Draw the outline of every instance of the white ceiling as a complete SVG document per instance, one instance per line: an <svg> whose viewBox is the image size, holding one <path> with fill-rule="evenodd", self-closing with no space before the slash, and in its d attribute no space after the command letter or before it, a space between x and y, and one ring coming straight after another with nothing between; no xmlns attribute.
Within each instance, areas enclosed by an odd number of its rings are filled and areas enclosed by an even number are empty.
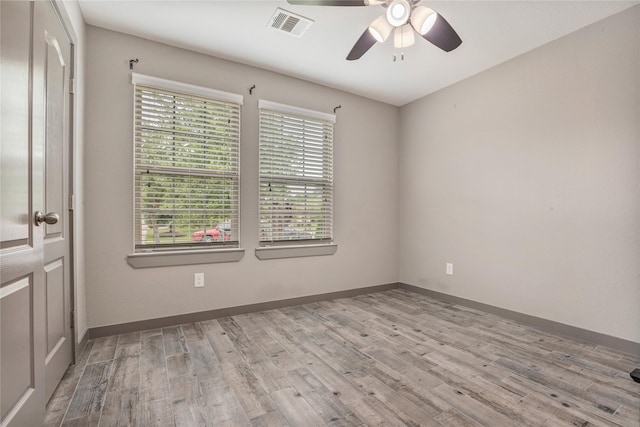
<svg viewBox="0 0 640 427"><path fill-rule="evenodd" d="M79 4L88 24L121 32L259 67L339 89L394 105L400 106L468 77L639 3L635 1L438 1L422 0L421 5L427 5L444 16L464 41L459 48L447 54L421 38L417 38L414 46L404 49L405 60L393 62L394 51L392 37L384 45L376 44L359 61L345 61L346 56L369 23L386 10L380 6L358 7L291 6L284 0L146 1L104 1L80 0ZM316 21L300 39L267 27L269 21L278 6Z"/></svg>

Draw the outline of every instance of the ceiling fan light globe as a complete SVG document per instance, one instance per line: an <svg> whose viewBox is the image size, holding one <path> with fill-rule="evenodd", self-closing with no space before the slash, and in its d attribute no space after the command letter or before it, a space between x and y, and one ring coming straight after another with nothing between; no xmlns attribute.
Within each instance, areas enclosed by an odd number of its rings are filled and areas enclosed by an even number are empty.
<svg viewBox="0 0 640 427"><path fill-rule="evenodd" d="M411 6L407 0L393 0L388 6L386 14L387 20L391 25L395 27L399 27L407 23L409 19L411 12Z"/></svg>
<svg viewBox="0 0 640 427"><path fill-rule="evenodd" d="M369 27L369 31L374 38L375 38L377 42L381 43L385 42L391 33L393 28L389 23L384 15L382 15L376 19L371 23Z"/></svg>
<svg viewBox="0 0 640 427"><path fill-rule="evenodd" d="M413 27L419 34L423 36L429 32L435 23L438 15L435 11L429 8L422 6L417 6L413 11L411 15L411 23Z"/></svg>
<svg viewBox="0 0 640 427"><path fill-rule="evenodd" d="M398 3L393 4L390 8L390 10L391 14L394 19L402 19L406 12L406 8L403 4L398 2Z"/></svg>
<svg viewBox="0 0 640 427"><path fill-rule="evenodd" d="M394 32L394 48L405 48L411 46L415 43L415 34L412 26L407 24L401 27L396 28Z"/></svg>

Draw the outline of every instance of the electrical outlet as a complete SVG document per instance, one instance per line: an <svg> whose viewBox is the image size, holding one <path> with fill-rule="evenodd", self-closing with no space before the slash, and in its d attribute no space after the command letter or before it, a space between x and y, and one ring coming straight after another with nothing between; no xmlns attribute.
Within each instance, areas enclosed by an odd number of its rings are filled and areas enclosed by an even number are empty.
<svg viewBox="0 0 640 427"><path fill-rule="evenodd" d="M453 275L453 264L451 263L446 263L446 274L449 275Z"/></svg>
<svg viewBox="0 0 640 427"><path fill-rule="evenodd" d="M194 285L196 288L200 287L204 287L204 273L195 273L194 280Z"/></svg>

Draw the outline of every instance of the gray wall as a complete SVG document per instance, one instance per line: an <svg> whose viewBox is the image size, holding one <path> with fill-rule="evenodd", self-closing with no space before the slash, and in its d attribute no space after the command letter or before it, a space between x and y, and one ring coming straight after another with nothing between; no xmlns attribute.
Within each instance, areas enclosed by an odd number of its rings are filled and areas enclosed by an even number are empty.
<svg viewBox="0 0 640 427"><path fill-rule="evenodd" d="M87 312L89 328L173 315L350 289L397 281L398 216L397 211L397 162L398 108L274 73L149 41L88 26L88 74L86 98L86 135L85 158ZM132 90L128 60L139 57L135 72L181 81L245 95L242 120L241 165L241 246L247 250L244 258L237 263L155 268L135 270L126 263L126 255L133 252L132 173ZM257 201L258 166L257 102L261 98L329 113L340 103L335 130L335 239L338 245L337 254L330 256L260 261L254 255L258 234ZM205 288L194 289L194 272L205 272ZM253 96L248 95L248 87L257 86Z"/></svg>
<svg viewBox="0 0 640 427"><path fill-rule="evenodd" d="M400 223L399 278L402 282L638 342L640 340L640 9L635 7L401 108L399 155ZM445 276L445 262L454 263L454 276Z"/></svg>
<svg viewBox="0 0 640 427"><path fill-rule="evenodd" d="M87 326L94 327L399 281L640 343L640 133L640 7L635 7L399 109L263 70L88 26L88 50L85 163L86 239ZM248 251L239 263L133 270L126 262L126 255L132 252L132 92L128 59L140 58L135 71L244 94L242 148L242 246ZM328 112L341 103L336 130L335 232L339 250L334 256L260 261L252 253L257 244L257 101L259 97ZM205 289L193 289L193 272L205 272ZM454 262L454 276L445 276L445 262ZM258 86L252 97L246 91L253 83Z"/></svg>

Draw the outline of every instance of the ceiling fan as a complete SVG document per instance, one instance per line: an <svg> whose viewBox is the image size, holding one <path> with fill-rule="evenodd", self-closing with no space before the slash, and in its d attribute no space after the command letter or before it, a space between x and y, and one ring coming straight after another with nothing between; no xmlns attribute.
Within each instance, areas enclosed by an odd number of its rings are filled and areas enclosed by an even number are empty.
<svg viewBox="0 0 640 427"><path fill-rule="evenodd" d="M368 6L379 5L387 9L385 14L380 16L373 21L356 42L346 59L351 60L356 60L362 57L376 42L384 43L393 31L395 48L402 48L414 45L416 33L439 48L447 52L452 51L460 45L462 41L456 32L444 17L428 7L416 5L421 0L287 0L289 4L298 5L333 6Z"/></svg>

